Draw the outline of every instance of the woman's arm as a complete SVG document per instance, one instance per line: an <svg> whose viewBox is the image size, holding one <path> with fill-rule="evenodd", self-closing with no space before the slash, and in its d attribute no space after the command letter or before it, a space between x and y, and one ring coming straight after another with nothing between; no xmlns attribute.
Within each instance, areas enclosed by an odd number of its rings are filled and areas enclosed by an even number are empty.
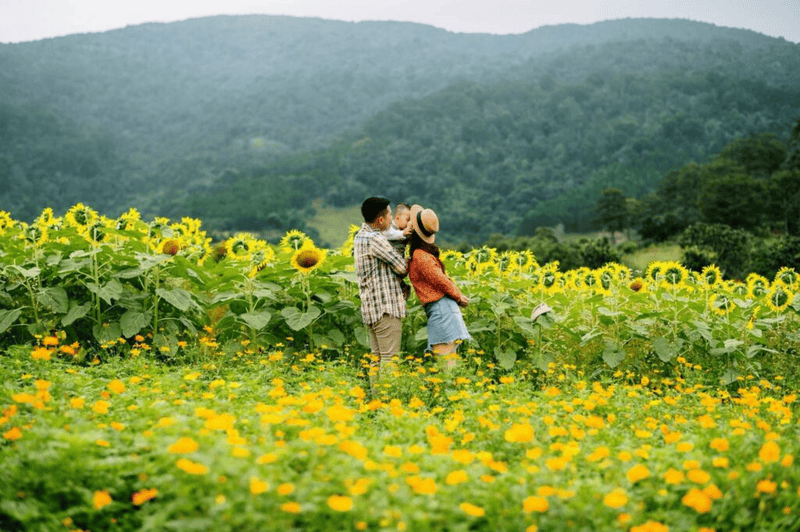
<svg viewBox="0 0 800 532"><path fill-rule="evenodd" d="M421 250L415 250L413 260L418 262L420 274L431 287L441 292L450 297L460 304L463 304L465 298L452 279L445 274L436 258L432 255Z"/></svg>

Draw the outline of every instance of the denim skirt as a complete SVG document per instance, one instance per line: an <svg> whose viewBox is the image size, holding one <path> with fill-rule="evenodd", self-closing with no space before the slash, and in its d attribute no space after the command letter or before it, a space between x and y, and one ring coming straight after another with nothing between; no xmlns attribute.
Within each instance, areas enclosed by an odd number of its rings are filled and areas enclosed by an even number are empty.
<svg viewBox="0 0 800 532"><path fill-rule="evenodd" d="M458 304L448 296L445 296L439 300L425 305L424 307L428 320L427 324L428 342L427 350L432 351L432 345L448 343L457 340L470 341L471 337L466 327Z"/></svg>

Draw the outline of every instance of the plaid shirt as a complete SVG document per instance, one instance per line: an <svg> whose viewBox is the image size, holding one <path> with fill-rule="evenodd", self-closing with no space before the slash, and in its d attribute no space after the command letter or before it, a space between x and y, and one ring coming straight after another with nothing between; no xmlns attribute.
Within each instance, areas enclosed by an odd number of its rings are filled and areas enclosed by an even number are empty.
<svg viewBox="0 0 800 532"><path fill-rule="evenodd" d="M386 314L399 318L406 317L406 304L398 275L403 277L407 272L407 265L405 259L395 251L381 232L364 223L354 238L354 249L355 265L359 286L359 293L362 305L361 310L364 323L371 326L376 323Z"/></svg>

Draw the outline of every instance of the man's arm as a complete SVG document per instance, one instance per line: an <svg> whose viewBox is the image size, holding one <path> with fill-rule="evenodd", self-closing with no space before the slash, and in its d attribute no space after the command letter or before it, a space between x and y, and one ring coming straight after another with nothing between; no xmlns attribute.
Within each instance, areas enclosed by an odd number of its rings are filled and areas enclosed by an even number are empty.
<svg viewBox="0 0 800 532"><path fill-rule="evenodd" d="M395 251L383 235L380 235L372 239L371 246L373 255L380 260L388 264L395 273L402 276L407 275L407 263L404 257L403 257Z"/></svg>

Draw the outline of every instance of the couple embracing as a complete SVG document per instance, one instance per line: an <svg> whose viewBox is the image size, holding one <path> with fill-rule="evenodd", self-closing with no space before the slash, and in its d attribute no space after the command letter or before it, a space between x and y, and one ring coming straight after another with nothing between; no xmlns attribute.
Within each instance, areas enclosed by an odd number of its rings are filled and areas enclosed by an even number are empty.
<svg viewBox="0 0 800 532"><path fill-rule="evenodd" d="M400 353L402 338L402 320L406 315L407 292L404 295L402 278L407 275L428 318L428 348L438 357L444 357L446 368L455 365L455 353L460 342L471 338L464 323L459 306L467 307L469 301L446 273L435 242L435 236L439 229L439 221L434 211L415 205L408 207L402 204L398 206L394 224L389 200L381 197L366 198L361 207L364 223L354 239L354 253L362 316L368 330L372 352L377 358L379 367L390 362L392 357ZM399 235L409 246L409 259L403 255L404 245L396 246ZM387 235L395 241L395 247L387 240Z"/></svg>

